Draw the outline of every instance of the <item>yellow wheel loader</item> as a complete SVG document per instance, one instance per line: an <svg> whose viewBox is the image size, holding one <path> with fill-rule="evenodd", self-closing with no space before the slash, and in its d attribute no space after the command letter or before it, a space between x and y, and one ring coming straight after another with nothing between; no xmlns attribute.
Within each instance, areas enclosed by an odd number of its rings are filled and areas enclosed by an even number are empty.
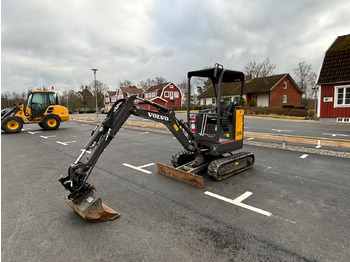
<svg viewBox="0 0 350 262"><path fill-rule="evenodd" d="M1 119L1 129L8 133L17 133L21 131L23 127L23 124L37 123L42 128L48 130L53 130L57 129L60 125L60 123L69 120L69 114L67 108L63 106L58 105L58 100L53 91L38 90L34 91L29 91L28 96L27 106L25 107L24 103L20 103L7 112Z"/></svg>
<svg viewBox="0 0 350 262"><path fill-rule="evenodd" d="M171 160L172 167L157 163L158 172L162 174L179 180L200 188L204 187L203 174L217 181L228 178L252 167L255 157L251 152L233 152L243 148L243 121L244 111L241 106L245 77L242 72L227 70L221 65L215 64L214 68L188 72L187 91L187 122L177 118L171 109L148 100L133 95L115 102L107 116L102 122L92 133L91 137L74 163L70 165L67 176L59 178L60 182L70 193L66 200L67 204L87 221L96 222L111 220L119 217L119 213L103 204L101 198L95 194L96 189L87 181L99 157L128 118L133 115L163 123L186 150L172 154ZM211 79L216 103L216 107L212 109L202 110L194 117L190 117L190 97L191 93L190 82L192 77ZM230 84L239 91L238 99L234 101L220 101L223 84ZM155 111L146 110L138 106L136 100L154 107ZM195 125L195 131L191 126ZM89 155L85 156L86 151Z"/></svg>

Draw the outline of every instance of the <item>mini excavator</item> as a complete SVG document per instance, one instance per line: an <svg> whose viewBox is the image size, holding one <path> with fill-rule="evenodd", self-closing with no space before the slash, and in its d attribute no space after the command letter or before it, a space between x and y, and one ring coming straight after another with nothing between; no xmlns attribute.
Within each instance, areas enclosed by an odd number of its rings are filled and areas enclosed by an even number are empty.
<svg viewBox="0 0 350 262"><path fill-rule="evenodd" d="M99 157L129 117L131 115L153 120L164 124L181 144L185 150L173 154L171 158L172 167L163 164L157 163L158 173L171 177L200 188L204 187L203 175L205 171L210 178L220 181L250 168L254 165L254 155L249 152L234 152L243 148L243 123L244 111L241 106L245 77L242 72L224 69L222 65L216 64L212 68L188 72L187 87L187 122L177 118L171 109L135 95L116 101L102 123L94 129L90 138L77 159L70 166L68 170L68 176L59 178L60 182L70 193L66 200L67 204L83 218L91 222L100 222L115 219L120 214L101 202L101 198L96 195L96 189L87 181ZM216 103L216 108L201 110L191 119L195 121L195 131L191 130L190 106L191 82L192 77L211 79ZM236 101L222 101L222 89L225 84L231 84L240 91ZM147 110L138 106L138 102L150 105L156 110ZM88 150L90 157L83 161L83 157Z"/></svg>

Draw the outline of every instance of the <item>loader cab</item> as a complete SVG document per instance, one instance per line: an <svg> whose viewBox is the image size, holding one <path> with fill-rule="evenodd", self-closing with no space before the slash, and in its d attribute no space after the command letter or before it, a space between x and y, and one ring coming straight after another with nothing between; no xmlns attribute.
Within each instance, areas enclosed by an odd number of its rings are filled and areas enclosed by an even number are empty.
<svg viewBox="0 0 350 262"><path fill-rule="evenodd" d="M43 116L46 111L47 107L51 105L55 105L55 93L51 91L31 91L28 95L28 101L27 108L26 110L28 115L37 116Z"/></svg>
<svg viewBox="0 0 350 262"><path fill-rule="evenodd" d="M245 77L243 72L228 70L224 69L221 65L215 64L214 68L200 70L196 71L188 72L188 78L187 89L189 96L187 100L188 104L187 118L190 119L189 103L190 91L190 82L192 77L197 77L210 79L212 83L211 90L210 90L215 98L216 103L213 109L199 110L199 113L195 115L195 139L197 143L205 147L207 147L211 155L220 155L243 148L243 119L244 111L241 106ZM232 101L222 101L222 93L224 88L229 88L237 93L237 98Z"/></svg>

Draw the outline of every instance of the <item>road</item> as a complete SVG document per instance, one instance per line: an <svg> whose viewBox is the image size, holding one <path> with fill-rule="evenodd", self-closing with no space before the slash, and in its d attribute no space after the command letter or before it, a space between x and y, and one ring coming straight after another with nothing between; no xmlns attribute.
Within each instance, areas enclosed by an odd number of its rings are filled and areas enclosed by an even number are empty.
<svg viewBox="0 0 350 262"><path fill-rule="evenodd" d="M205 189L199 189L158 174L155 166L156 162L170 164L170 154L182 149L179 143L169 135L126 129L122 129L102 155L88 182L94 184L105 203L122 214L116 221L97 224L86 223L65 204L64 197L68 194L57 180L60 175L66 176L69 164L75 160L89 137L93 126L69 121L61 125L60 129L53 131L43 131L35 125L27 125L21 133L11 135L1 134L2 155L2 217L2 261L244 261L347 261L350 256L349 195L350 188L349 159L312 155L278 149L245 146L245 150L255 153L256 162L253 168L243 173L220 182L214 182L205 176Z"/></svg>
<svg viewBox="0 0 350 262"><path fill-rule="evenodd" d="M322 122L306 120L299 120L277 119L271 118L246 115L244 120L245 124L245 131L261 133L282 134L298 136L302 136L315 137L337 139L350 140L350 124ZM188 118L186 113L176 113L177 118L184 120ZM151 121L153 120L142 119L138 117L134 116L130 116L130 120L139 121ZM94 117L97 115L90 114L89 114L83 116L87 116ZM103 119L106 115L99 115L99 118Z"/></svg>

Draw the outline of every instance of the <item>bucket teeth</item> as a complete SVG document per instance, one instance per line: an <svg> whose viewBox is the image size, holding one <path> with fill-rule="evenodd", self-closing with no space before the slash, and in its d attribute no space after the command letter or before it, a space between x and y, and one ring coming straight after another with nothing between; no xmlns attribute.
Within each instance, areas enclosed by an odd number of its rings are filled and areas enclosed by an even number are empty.
<svg viewBox="0 0 350 262"><path fill-rule="evenodd" d="M120 214L108 206L102 203L102 198L96 195L94 190L93 190L83 198L79 203L75 203L68 197L65 198L67 204L85 220L91 222L103 222L116 219L120 216Z"/></svg>

